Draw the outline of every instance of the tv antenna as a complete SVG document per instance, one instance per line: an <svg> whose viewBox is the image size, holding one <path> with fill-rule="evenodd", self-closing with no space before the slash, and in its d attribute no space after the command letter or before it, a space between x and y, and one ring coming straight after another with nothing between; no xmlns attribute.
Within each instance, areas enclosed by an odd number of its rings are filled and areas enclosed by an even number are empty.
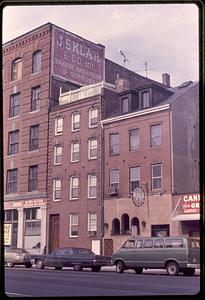
<svg viewBox="0 0 205 300"><path fill-rule="evenodd" d="M157 69L153 69L149 68L148 70L148 63L146 60L144 63L144 69L138 70L136 70L136 72L145 71L145 75L147 79L148 78L147 74L148 76L148 71L152 70L156 70Z"/></svg>
<svg viewBox="0 0 205 300"><path fill-rule="evenodd" d="M125 79L125 66L126 62L130 62L129 61L126 56L124 52L120 49L119 50L119 51L123 58L123 62L124 74L124 81Z"/></svg>

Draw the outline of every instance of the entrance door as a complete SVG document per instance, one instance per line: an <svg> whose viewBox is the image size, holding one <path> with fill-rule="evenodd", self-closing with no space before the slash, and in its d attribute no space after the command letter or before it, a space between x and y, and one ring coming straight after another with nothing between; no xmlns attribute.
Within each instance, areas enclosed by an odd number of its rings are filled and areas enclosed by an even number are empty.
<svg viewBox="0 0 205 300"><path fill-rule="evenodd" d="M49 252L50 252L55 249L59 247L59 227L60 219L59 215L51 215L50 218L50 227L49 244Z"/></svg>
<svg viewBox="0 0 205 300"><path fill-rule="evenodd" d="M108 256L112 255L113 251L113 240L111 239L104 239L104 255L108 255Z"/></svg>

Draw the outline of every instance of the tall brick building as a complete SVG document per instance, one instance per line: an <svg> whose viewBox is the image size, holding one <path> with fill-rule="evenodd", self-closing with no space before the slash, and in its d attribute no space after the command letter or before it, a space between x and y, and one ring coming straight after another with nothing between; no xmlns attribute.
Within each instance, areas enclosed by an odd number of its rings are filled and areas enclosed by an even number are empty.
<svg viewBox="0 0 205 300"><path fill-rule="evenodd" d="M127 131L132 122L136 123L145 130L143 152L137 162L146 163L146 170L152 161L159 160L159 152L166 163L163 169L166 173L163 189L164 194L157 197L158 205L163 205L165 194L169 207L168 216L172 210L172 205L176 206L173 217L176 217L179 206L177 195L173 201L171 195L175 191L179 194L197 192L197 174L193 173L195 166L192 161L195 154L198 140L193 139L198 128L194 121L197 117L197 110L190 120L190 109L182 117L186 128L180 127L181 131L174 127L170 136L170 108L179 105L183 109L187 106L186 97L183 102L175 101L171 105L166 101L177 95L177 91L170 89L166 75L163 84L153 81L128 70L105 58L103 45L93 43L50 23L47 23L3 45L3 99L4 145L4 194L5 227L8 233L5 239L5 245L15 247L23 247L32 252L49 251L56 247L70 244L89 247L98 252L108 251L102 241L105 236L108 241L111 237L106 230L110 230L112 218L108 213L113 204L115 196L110 198L112 202L107 201L108 181L110 168L116 168L116 164L127 172L126 164L136 164L134 154L128 153L125 141ZM149 134L145 129L150 118L154 118L156 123L163 122L162 134L163 147L150 150L147 143ZM109 136L115 126L125 138L122 151L118 156L108 158ZM178 163L182 161L178 147L179 132L182 136L188 127L192 128L192 138L184 141L187 148L191 142L192 147L186 154L183 166ZM140 230L139 225L142 220L149 226L160 223L156 220L148 222L144 214L134 216L133 225ZM176 180L175 186L171 183L180 173L179 166L193 171L184 176L184 181ZM142 171L143 184L150 189L146 171ZM191 97L197 101L197 87L193 86ZM127 197L127 183L123 181L124 187L122 196ZM172 119L175 124L181 120L177 113ZM173 151L167 152L171 147L173 139L177 139ZM195 186L191 181L189 176L195 176ZM113 218L121 218L115 212L113 207ZM152 97L152 102L148 102L147 91ZM126 226L126 234L130 234L130 223L129 230ZM157 208L152 215L157 217ZM171 157L174 150L177 155ZM120 199L114 202L118 206ZM127 224L127 215L123 222ZM187 181L190 188L187 191Z"/></svg>

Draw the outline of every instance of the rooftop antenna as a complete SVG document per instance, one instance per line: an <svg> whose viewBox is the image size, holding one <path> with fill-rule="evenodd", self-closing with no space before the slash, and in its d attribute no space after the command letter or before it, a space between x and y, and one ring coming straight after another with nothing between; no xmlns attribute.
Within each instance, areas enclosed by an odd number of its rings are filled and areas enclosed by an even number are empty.
<svg viewBox="0 0 205 300"><path fill-rule="evenodd" d="M148 69L148 63L146 60L144 63L144 69L138 70L135 71L137 72L141 71L145 71L146 76L145 74L146 78L148 78L148 71L151 70L157 70L155 69Z"/></svg>
<svg viewBox="0 0 205 300"><path fill-rule="evenodd" d="M123 57L123 61L124 75L124 81L125 79L125 63L128 62L129 62L129 61L124 53L120 48L119 51L120 53Z"/></svg>

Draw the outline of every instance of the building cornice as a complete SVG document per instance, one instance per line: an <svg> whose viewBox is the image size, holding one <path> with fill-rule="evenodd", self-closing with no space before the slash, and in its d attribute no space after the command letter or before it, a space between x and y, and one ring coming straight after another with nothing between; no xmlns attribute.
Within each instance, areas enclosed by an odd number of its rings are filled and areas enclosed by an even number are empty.
<svg viewBox="0 0 205 300"><path fill-rule="evenodd" d="M103 125L128 119L135 117L137 117L145 115L162 111L170 109L170 104L167 104L163 105L146 109L131 113L125 115L121 115L116 117L111 118L102 120L100 121L102 128L103 126Z"/></svg>

